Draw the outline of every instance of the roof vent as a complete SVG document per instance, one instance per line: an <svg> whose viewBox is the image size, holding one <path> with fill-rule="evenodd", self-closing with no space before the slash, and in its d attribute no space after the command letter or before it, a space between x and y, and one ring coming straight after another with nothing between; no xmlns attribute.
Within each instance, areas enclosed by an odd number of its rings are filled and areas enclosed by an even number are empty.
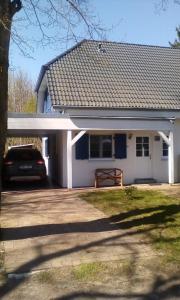
<svg viewBox="0 0 180 300"><path fill-rule="evenodd" d="M107 51L103 48L102 47L102 43L99 43L98 46L98 52L100 52L105 53Z"/></svg>

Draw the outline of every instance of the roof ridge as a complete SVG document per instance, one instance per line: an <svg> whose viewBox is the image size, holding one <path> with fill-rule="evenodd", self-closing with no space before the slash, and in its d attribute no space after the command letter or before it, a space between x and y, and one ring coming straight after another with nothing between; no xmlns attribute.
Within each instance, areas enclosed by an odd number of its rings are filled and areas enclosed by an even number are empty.
<svg viewBox="0 0 180 300"><path fill-rule="evenodd" d="M136 43L122 42L115 41L103 40L85 39L83 39L79 42L78 42L73 46L63 52L59 55L42 66L47 67L59 59L63 57L74 50L82 44L86 42L106 43L113 44L123 45L136 46L146 47L153 48L159 48L171 50L177 50L179 51L180 49L176 48L173 48L168 46L152 45Z"/></svg>
<svg viewBox="0 0 180 300"><path fill-rule="evenodd" d="M155 48L159 48L173 50L180 50L180 48L173 48L169 46L152 45L144 44L137 43L123 42L114 41L104 40L98 40L88 39L84 39L86 40L82 40L88 42L93 42L106 43L113 44L126 45L139 46L146 47Z"/></svg>

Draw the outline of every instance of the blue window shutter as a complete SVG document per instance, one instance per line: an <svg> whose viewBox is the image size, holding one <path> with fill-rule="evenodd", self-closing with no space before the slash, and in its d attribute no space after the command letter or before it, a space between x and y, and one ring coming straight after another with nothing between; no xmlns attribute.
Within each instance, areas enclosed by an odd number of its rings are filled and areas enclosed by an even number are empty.
<svg viewBox="0 0 180 300"><path fill-rule="evenodd" d="M123 159L127 158L127 138L126 134L115 134L115 158L119 159Z"/></svg>
<svg viewBox="0 0 180 300"><path fill-rule="evenodd" d="M75 146L75 153L76 159L82 159L80 160L87 159L89 158L89 136L88 134L84 134L76 143Z"/></svg>

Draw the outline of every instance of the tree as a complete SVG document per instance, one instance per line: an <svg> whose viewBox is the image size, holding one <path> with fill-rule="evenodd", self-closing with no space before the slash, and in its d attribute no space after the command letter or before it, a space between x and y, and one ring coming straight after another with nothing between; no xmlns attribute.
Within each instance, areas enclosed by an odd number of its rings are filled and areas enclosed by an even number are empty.
<svg viewBox="0 0 180 300"><path fill-rule="evenodd" d="M25 28L28 26L32 26L32 28L37 28L40 34L36 40L37 43L43 46L52 45L53 43L69 41L71 39L77 40L82 34L82 27L78 36L76 28L80 22L84 29L85 27L89 36L92 38L94 33L97 34L102 34L103 30L96 21L95 17L90 13L89 9L88 0L0 0L0 121L1 119L0 128L0 171L2 168L2 159L4 151L7 128L7 110L8 88L8 78L9 54L10 38L14 41L24 55L28 55L32 45L21 34L21 27ZM15 18L18 12L22 11L23 15L20 19ZM21 26L17 26L18 23Z"/></svg>
<svg viewBox="0 0 180 300"><path fill-rule="evenodd" d="M11 112L35 112L36 110L36 106L35 95L32 81L29 77L28 74L21 70L17 71L19 72L9 71L8 88L8 111ZM30 104L31 102L31 106L33 105L34 106L30 108Z"/></svg>
<svg viewBox="0 0 180 300"><path fill-rule="evenodd" d="M34 92L33 83L31 79L29 78L28 74L21 70L17 72L9 72L8 89L8 111L10 112L14 112L35 113L36 111L36 100ZM36 137L10 137L6 139L6 145L5 149L7 150L9 145L10 146L22 144L34 144L40 151L41 149L41 139Z"/></svg>
<svg viewBox="0 0 180 300"><path fill-rule="evenodd" d="M171 42L170 45L172 48L180 48L180 27L179 25L176 29L177 36L177 40L176 38L175 40L172 44Z"/></svg>
<svg viewBox="0 0 180 300"><path fill-rule="evenodd" d="M7 107L8 87L8 73L9 59L8 61L9 54L10 36L12 25L12 21L14 14L18 12L22 7L22 5L21 1L14 1L0 0L0 102L0 121L1 119L0 127L0 169L1 171L2 162L2 158L4 151L6 134L7 126Z"/></svg>

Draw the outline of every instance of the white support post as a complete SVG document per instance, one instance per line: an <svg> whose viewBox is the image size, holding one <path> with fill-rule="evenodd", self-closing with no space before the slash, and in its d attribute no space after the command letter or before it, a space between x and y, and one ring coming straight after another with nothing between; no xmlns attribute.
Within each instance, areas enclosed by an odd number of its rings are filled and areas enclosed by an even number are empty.
<svg viewBox="0 0 180 300"><path fill-rule="evenodd" d="M168 146L168 172L169 184L174 184L175 180L174 173L174 138L173 131L172 129L169 133L169 139L164 132L160 131L158 131L159 134Z"/></svg>
<svg viewBox="0 0 180 300"><path fill-rule="evenodd" d="M168 161L169 177L169 184L174 184L175 180L174 175L174 138L173 131L170 131L169 135L169 139L168 152L169 150L168 157Z"/></svg>
<svg viewBox="0 0 180 300"><path fill-rule="evenodd" d="M72 144L71 146L72 138L72 132L71 130L67 130L67 187L68 189L72 189Z"/></svg>
<svg viewBox="0 0 180 300"><path fill-rule="evenodd" d="M48 149L47 145L48 141L48 137L43 137L42 140L42 155L44 159L46 168L46 171L48 176L50 175L49 170L49 157L47 151L48 150L47 147Z"/></svg>
<svg viewBox="0 0 180 300"><path fill-rule="evenodd" d="M67 130L67 187L68 189L72 189L72 146L84 135L86 131L80 131L72 140L72 132L71 130Z"/></svg>

